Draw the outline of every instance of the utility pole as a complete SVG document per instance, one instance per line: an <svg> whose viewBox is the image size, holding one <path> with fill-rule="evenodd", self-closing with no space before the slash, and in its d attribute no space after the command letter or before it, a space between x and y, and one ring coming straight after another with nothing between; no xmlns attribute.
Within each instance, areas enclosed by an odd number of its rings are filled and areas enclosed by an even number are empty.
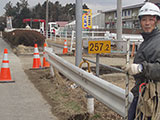
<svg viewBox="0 0 160 120"><path fill-rule="evenodd" d="M78 66L79 66L80 63L82 59L82 0L76 0L76 54L75 65Z"/></svg>
<svg viewBox="0 0 160 120"><path fill-rule="evenodd" d="M48 0L46 0L46 39L48 39Z"/></svg>
<svg viewBox="0 0 160 120"><path fill-rule="evenodd" d="M122 38L122 0L117 0L117 39L119 42Z"/></svg>

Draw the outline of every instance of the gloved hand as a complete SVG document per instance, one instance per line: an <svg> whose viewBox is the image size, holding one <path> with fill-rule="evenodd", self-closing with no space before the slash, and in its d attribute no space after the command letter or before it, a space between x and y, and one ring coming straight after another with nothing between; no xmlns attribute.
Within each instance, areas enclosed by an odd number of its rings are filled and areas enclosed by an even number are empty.
<svg viewBox="0 0 160 120"><path fill-rule="evenodd" d="M140 64L126 64L122 69L126 72L131 75L135 75L141 72L142 72L143 68L144 67Z"/></svg>

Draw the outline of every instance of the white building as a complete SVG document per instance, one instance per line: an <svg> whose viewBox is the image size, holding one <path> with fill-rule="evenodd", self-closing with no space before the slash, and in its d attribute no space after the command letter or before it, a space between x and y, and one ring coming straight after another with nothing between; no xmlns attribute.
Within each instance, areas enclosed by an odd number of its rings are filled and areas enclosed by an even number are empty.
<svg viewBox="0 0 160 120"><path fill-rule="evenodd" d="M97 14L92 15L92 29L104 29L105 27L105 14L101 12L99 13L95 13ZM75 20L65 25L65 29L68 30L75 30L75 24L76 24Z"/></svg>
<svg viewBox="0 0 160 120"><path fill-rule="evenodd" d="M92 16L92 29L104 29L105 27L105 14L101 12L102 13L97 13Z"/></svg>

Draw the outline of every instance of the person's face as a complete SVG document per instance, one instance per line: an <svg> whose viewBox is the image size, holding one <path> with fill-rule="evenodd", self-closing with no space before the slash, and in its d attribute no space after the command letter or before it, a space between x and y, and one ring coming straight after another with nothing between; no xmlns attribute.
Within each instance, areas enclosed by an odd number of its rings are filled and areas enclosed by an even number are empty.
<svg viewBox="0 0 160 120"><path fill-rule="evenodd" d="M146 16L142 16L142 17L140 21L142 29L145 33L150 33L151 32L155 29L157 20L156 17L157 16L153 16L147 15Z"/></svg>

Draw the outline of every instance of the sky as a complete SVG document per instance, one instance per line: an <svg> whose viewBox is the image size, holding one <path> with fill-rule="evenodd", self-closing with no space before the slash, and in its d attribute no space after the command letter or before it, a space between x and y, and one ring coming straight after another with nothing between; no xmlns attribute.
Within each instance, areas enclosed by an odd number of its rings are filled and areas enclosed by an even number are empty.
<svg viewBox="0 0 160 120"><path fill-rule="evenodd" d="M91 10L92 8L93 13L96 13L97 10L107 11L108 10L116 9L117 7L117 0L82 0L84 5L84 2ZM19 0L4 0L0 0L0 16L4 14L5 11L4 8L7 2L8 3L10 1L11 1L11 2L13 5L14 7L15 5ZM122 6L128 6L142 3L145 1L143 0L122 0ZM29 6L30 7L32 7L38 4L39 3L43 4L45 0L28 0ZM54 1L59 1L60 3L60 4L64 5L68 3L74 3L77 1L75 0L48 0L54 3L56 2Z"/></svg>

